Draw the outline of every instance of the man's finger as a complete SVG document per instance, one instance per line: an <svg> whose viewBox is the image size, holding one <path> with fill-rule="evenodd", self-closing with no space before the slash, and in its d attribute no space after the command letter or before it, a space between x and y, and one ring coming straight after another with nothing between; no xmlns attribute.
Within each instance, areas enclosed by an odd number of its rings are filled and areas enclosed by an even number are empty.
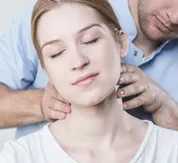
<svg viewBox="0 0 178 163"><path fill-rule="evenodd" d="M49 119L51 119L48 121L62 120L66 118L66 114L64 112L58 111L51 109L50 110L49 117L50 115Z"/></svg>
<svg viewBox="0 0 178 163"><path fill-rule="evenodd" d="M120 78L118 84L131 84L137 82L139 80L139 76L137 74L128 72L126 73L124 73L120 75Z"/></svg>
<svg viewBox="0 0 178 163"><path fill-rule="evenodd" d="M49 102L51 102L50 107L50 108L54 110L59 111L66 113L70 113L71 111L70 105L65 103L64 102L54 98Z"/></svg>
<svg viewBox="0 0 178 163"><path fill-rule="evenodd" d="M66 100L58 93L55 99L61 101L66 104L70 105L70 103Z"/></svg>
<svg viewBox="0 0 178 163"><path fill-rule="evenodd" d="M154 104L156 99L156 95L153 91L152 93L148 92L143 92L143 93L138 96L137 96L134 98L130 100L124 102L123 105L125 110L136 108L142 106L149 106L153 104L153 102ZM151 109L145 109L145 111L149 112L153 109L149 108Z"/></svg>
<svg viewBox="0 0 178 163"><path fill-rule="evenodd" d="M138 96L128 101L125 101L123 104L124 110L127 110L140 107L140 106L144 105L145 101L144 97L140 95L141 96Z"/></svg>
<svg viewBox="0 0 178 163"><path fill-rule="evenodd" d="M136 71L134 66L124 63L121 63L121 73L125 73L128 72L132 73Z"/></svg>
<svg viewBox="0 0 178 163"><path fill-rule="evenodd" d="M138 83L133 83L135 84L132 84L122 88L118 88L117 95L120 99L121 98L135 95L139 94L145 91L146 90L145 86Z"/></svg>

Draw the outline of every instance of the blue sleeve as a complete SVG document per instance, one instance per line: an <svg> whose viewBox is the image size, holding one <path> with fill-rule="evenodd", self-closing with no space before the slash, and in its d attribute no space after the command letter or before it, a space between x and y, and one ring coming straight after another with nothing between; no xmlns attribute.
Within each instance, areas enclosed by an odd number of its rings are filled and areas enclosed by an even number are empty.
<svg viewBox="0 0 178 163"><path fill-rule="evenodd" d="M8 31L6 35L1 35L0 38L0 83L5 85L10 88L14 90L20 90L27 89L34 82L37 70L38 59L37 56L36 52L32 43L31 34L31 17L35 1L31 2L33 3L30 3L20 15L20 16L13 20L9 27Z"/></svg>

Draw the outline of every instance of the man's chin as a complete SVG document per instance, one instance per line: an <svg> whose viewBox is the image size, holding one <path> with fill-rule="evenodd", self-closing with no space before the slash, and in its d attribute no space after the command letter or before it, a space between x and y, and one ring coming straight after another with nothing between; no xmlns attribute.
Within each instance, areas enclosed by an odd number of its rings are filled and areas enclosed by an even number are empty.
<svg viewBox="0 0 178 163"><path fill-rule="evenodd" d="M166 34L162 32L157 29L152 29L154 30L150 30L146 32L144 32L144 33L149 40L156 43L161 43L170 39L171 39L171 36L170 35L166 35Z"/></svg>
<svg viewBox="0 0 178 163"><path fill-rule="evenodd" d="M152 35L147 35L147 38L151 41L156 43L157 44L161 43L167 40L167 38L163 36L159 35L155 35L151 34Z"/></svg>

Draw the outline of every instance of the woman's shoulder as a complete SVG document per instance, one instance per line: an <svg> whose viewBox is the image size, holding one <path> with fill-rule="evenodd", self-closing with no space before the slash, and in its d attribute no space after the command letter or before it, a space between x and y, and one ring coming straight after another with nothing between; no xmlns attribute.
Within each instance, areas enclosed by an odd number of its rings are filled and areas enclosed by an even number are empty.
<svg viewBox="0 0 178 163"><path fill-rule="evenodd" d="M149 124L144 140L137 154L133 160L132 163L143 163L141 162L148 163L152 162L171 163L177 163L178 161L178 131L176 131L168 129L163 128L153 124L152 122L148 122Z"/></svg>
<svg viewBox="0 0 178 163"><path fill-rule="evenodd" d="M150 134L148 138L148 142L146 146L145 153L145 155L149 156L156 162L177 163L178 161L178 131L176 131L164 128L158 126L153 124L152 127L151 131L150 129ZM151 157L152 156L154 157Z"/></svg>
<svg viewBox="0 0 178 163"><path fill-rule="evenodd" d="M153 125L152 137L154 137L159 143L168 144L166 143L173 144L175 145L176 143L178 146L178 131L173 130L160 127L156 125Z"/></svg>
<svg viewBox="0 0 178 163"><path fill-rule="evenodd" d="M41 129L31 134L21 137L18 139L14 141L9 141L5 144L11 144L11 146L18 146L16 147L20 146L18 147L22 146L25 149L33 147L34 149L34 146L38 146L41 142L42 144L44 140L44 138L48 132L48 127L47 125L45 126Z"/></svg>
<svg viewBox="0 0 178 163"><path fill-rule="evenodd" d="M45 127L40 130L32 134L30 134L26 136L24 136L16 140L12 140L8 141L5 143L3 148L0 152L0 159L2 162L0 163L11 162L16 163L16 162L20 163L22 162L31 163L33 158L31 154L39 153L39 149L40 151L43 143L44 145L45 136L47 131L46 127ZM4 162L2 161L3 159L4 161Z"/></svg>
<svg viewBox="0 0 178 163"><path fill-rule="evenodd" d="M163 128L152 123L153 122L148 122L151 124L149 124L149 128L147 132L149 132L147 136L148 136L147 138L147 142L148 144L146 145L150 145L149 144L153 147L154 147L158 150L162 150L162 147L166 147L167 148L163 148L167 151L168 151L168 148L178 148L178 131L173 130L169 129Z"/></svg>

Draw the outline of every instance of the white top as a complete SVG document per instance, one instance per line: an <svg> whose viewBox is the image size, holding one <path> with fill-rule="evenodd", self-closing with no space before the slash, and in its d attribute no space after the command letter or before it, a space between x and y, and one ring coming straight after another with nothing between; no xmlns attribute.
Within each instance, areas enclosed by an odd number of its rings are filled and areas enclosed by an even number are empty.
<svg viewBox="0 0 178 163"><path fill-rule="evenodd" d="M78 163L73 159L60 147L52 135L47 125L44 128L35 133L21 138L16 141L10 141L6 143L4 149L0 153L0 163ZM149 126L147 132L143 141L137 153L130 163L178 163L178 132L162 128L155 125L151 122L149 122Z"/></svg>

